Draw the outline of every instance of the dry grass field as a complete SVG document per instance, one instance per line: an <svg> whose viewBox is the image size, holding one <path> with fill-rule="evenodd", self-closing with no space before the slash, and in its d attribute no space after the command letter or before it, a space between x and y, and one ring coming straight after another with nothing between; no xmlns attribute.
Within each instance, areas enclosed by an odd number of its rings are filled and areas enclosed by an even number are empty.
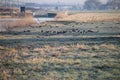
<svg viewBox="0 0 120 80"><path fill-rule="evenodd" d="M28 47L11 48L0 46L0 67L1 65L0 70L1 71L0 78L2 80L119 80L120 78L120 63L119 65L120 59L119 61L120 53L120 45L109 44L93 45L79 44L75 44L77 45L72 45L56 46L52 46L46 45L41 47L33 48L33 46L30 50Z"/></svg>
<svg viewBox="0 0 120 80"><path fill-rule="evenodd" d="M11 16L6 16L0 15L0 18L11 18Z"/></svg>
<svg viewBox="0 0 120 80"><path fill-rule="evenodd" d="M8 30L14 27L23 27L28 26L32 24L35 24L37 22L35 21L34 21L33 17L25 17L23 18L14 18L17 20L9 20L12 18L5 18L2 20L1 18L0 23L0 27L5 29L6 31L10 31ZM8 20L7 21L7 19L8 19Z"/></svg>
<svg viewBox="0 0 120 80"><path fill-rule="evenodd" d="M107 12L97 12L91 13L93 12L86 12L88 13L84 12L80 12L82 13L79 13L68 15L65 13L58 13L57 17L56 15L56 20L60 20L64 21L62 20L69 21L76 21L85 22L89 22L102 21L120 21L120 12L111 12L113 13Z"/></svg>
<svg viewBox="0 0 120 80"><path fill-rule="evenodd" d="M18 23L16 23L20 26L9 27L9 30L2 32L0 32L0 80L120 80L120 27L119 14L117 13L109 13L111 14L106 13L97 15L95 15L99 13L84 13L86 14L81 13L79 14L73 14L75 15L84 15L79 17L82 17L77 20L78 18L74 18L73 15L72 15L68 17L73 17L72 22L71 20L63 21L52 21L44 22L40 24L32 25L28 24L28 26L24 26L24 27ZM85 21L80 21L80 19L83 19L83 17ZM25 20L26 22L30 20L29 19ZM94 15L95 19L92 19ZM85 16L90 16L86 18ZM106 20L104 19L107 18Z"/></svg>

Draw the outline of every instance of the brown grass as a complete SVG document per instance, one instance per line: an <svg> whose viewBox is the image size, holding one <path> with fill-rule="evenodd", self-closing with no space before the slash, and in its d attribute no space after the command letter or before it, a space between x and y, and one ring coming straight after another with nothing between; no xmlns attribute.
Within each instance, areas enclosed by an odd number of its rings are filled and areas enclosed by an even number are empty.
<svg viewBox="0 0 120 80"><path fill-rule="evenodd" d="M65 21L81 21L81 22L94 22L94 21L120 21L120 14L119 13L115 13L115 12L114 13L105 13L103 12L103 13L97 13L97 12L96 13L77 13L77 14L67 15L68 16L64 15L64 14L60 15L58 14L58 16L56 17L56 20L65 20ZM58 16L59 16L59 17Z"/></svg>
<svg viewBox="0 0 120 80"><path fill-rule="evenodd" d="M2 16L4 15L0 16L0 18L11 18L11 16L7 15L9 16Z"/></svg>
<svg viewBox="0 0 120 80"><path fill-rule="evenodd" d="M19 80L17 79L24 80L30 79L35 80L40 80L38 79L45 80L76 80L74 79L81 80L88 80L89 78L92 80L94 80L93 76L89 76L89 75L93 75L96 77L95 80L102 80L106 78L113 77L118 78L120 77L116 77L120 74L119 67L119 61L117 56L119 56L119 45L109 44L104 44L106 43L98 45L97 44L93 45L81 44L73 44L69 45L55 46L45 45L41 47L35 47L29 48L25 47L19 48L11 48L3 46L0 46L0 64L1 68L0 69L1 73L0 76L0 80ZM59 54L59 57L54 55L56 55ZM114 79L112 80L118 80L116 79L112 78Z"/></svg>
<svg viewBox="0 0 120 80"><path fill-rule="evenodd" d="M11 20L4 20L0 21L0 27L2 27L7 31L8 31L12 28L17 27L23 27L28 26L32 24L36 23L34 19L33 21L33 17L25 17L23 18L18 18L18 20L13 20L15 21Z"/></svg>
<svg viewBox="0 0 120 80"><path fill-rule="evenodd" d="M61 19L67 17L68 17L68 13L66 12L61 12L57 13L56 19Z"/></svg>
<svg viewBox="0 0 120 80"><path fill-rule="evenodd" d="M103 44L99 47L106 49L112 50L116 50L116 46L112 44L106 45L108 44Z"/></svg>

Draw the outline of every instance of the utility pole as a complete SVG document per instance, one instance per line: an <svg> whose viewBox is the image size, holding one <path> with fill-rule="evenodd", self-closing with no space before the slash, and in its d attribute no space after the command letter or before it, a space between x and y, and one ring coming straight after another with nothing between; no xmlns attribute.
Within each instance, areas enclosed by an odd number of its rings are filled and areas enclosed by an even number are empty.
<svg viewBox="0 0 120 80"><path fill-rule="evenodd" d="M4 3L4 1L2 0L0 0L0 6L3 7Z"/></svg>
<svg viewBox="0 0 120 80"><path fill-rule="evenodd" d="M19 12L18 10L17 16L19 17L21 13L20 11L20 7L21 3L20 5L20 0L16 0L18 1L18 6Z"/></svg>
<svg viewBox="0 0 120 80"><path fill-rule="evenodd" d="M18 8L20 8L20 0L18 0Z"/></svg>
<svg viewBox="0 0 120 80"><path fill-rule="evenodd" d="M7 0L5 0L5 8L7 8Z"/></svg>
<svg viewBox="0 0 120 80"><path fill-rule="evenodd" d="M12 17L12 0L11 0L9 4L10 4L10 14Z"/></svg>

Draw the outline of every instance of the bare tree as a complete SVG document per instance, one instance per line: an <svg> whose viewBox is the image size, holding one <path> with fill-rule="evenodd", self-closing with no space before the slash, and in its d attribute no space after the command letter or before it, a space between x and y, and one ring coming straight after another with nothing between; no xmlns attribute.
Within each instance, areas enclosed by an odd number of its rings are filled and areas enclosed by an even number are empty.
<svg viewBox="0 0 120 80"><path fill-rule="evenodd" d="M109 10L110 9L120 9L120 0L108 0L107 4L106 4Z"/></svg>
<svg viewBox="0 0 120 80"><path fill-rule="evenodd" d="M84 4L84 9L91 10L96 10L100 8L98 7L100 7L102 3L98 0L86 0Z"/></svg>

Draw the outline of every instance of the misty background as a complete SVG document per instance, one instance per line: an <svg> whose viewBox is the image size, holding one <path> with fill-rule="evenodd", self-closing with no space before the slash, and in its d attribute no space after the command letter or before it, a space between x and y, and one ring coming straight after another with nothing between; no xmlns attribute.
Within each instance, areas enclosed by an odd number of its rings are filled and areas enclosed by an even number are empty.
<svg viewBox="0 0 120 80"><path fill-rule="evenodd" d="M27 2L31 2L35 3L46 4L44 3L49 4L53 4L57 3L66 4L73 4L71 5L80 4L85 4L83 3L87 0L30 0L26 1L22 0L20 1ZM109 0L100 0L100 2L105 3Z"/></svg>
<svg viewBox="0 0 120 80"><path fill-rule="evenodd" d="M59 11L64 10L119 10L120 8L120 0L0 0L0 6L6 7L10 7L12 6L16 7L25 6L27 10L28 9L32 10L35 9L50 10L61 10Z"/></svg>

